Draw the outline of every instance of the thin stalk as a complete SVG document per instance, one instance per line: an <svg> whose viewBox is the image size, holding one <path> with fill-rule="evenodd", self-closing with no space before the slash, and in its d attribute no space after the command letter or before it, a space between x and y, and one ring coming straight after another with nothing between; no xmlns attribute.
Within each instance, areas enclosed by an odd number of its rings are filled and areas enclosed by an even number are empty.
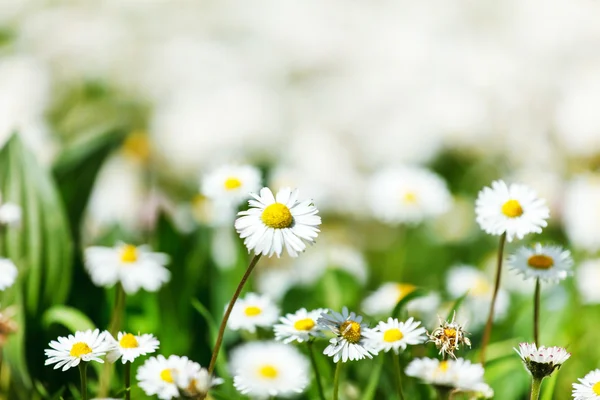
<svg viewBox="0 0 600 400"><path fill-rule="evenodd" d="M230 302L229 303L224 315L223 319L219 328L218 334L211 358L208 370L208 374L211 376L215 367L218 354L222 343L223 337L228 320L234 305L239 297L242 290L251 273L262 255L258 254L254 256L236 289Z"/></svg>
<svg viewBox="0 0 600 400"><path fill-rule="evenodd" d="M338 400L339 384L341 368L342 364L341 360L339 360L336 365L335 374L334 373L333 392L333 400Z"/></svg>
<svg viewBox="0 0 600 400"><path fill-rule="evenodd" d="M324 393L322 385L321 377L316 360L313 347L313 342L314 341L311 340L307 341L307 343L308 351L312 366L313 369L315 374L315 381L316 379L319 394L319 398L322 400L326 400L325 399Z"/></svg>
<svg viewBox="0 0 600 400"><path fill-rule="evenodd" d="M480 357L482 365L485 365L485 353L491 336L494 314L496 300L500 285L504 250L506 239L506 233L504 233L500 236L499 243L499 248L497 258L497 267L495 283L494 290L489 313L483 336Z"/></svg>
<svg viewBox="0 0 600 400"><path fill-rule="evenodd" d="M110 322L109 325L109 333L115 338L121 327L125 312L126 294L121 284L117 283L115 290L115 300ZM112 363L105 363L102 369L99 380L99 388L98 395L101 397L105 397L108 395L113 367Z"/></svg>
<svg viewBox="0 0 600 400"><path fill-rule="evenodd" d="M396 378L397 387L399 398L402 400L404 400L404 397L402 387L402 378L399 355L392 351L392 355L394 367Z"/></svg>
<svg viewBox="0 0 600 400"><path fill-rule="evenodd" d="M538 346L540 345L539 338L539 324L540 302L540 278L536 279L536 283L534 297L534 343Z"/></svg>
<svg viewBox="0 0 600 400"><path fill-rule="evenodd" d="M540 392L541 394L541 389L542 379L537 378L533 378L532 385L530 400L539 400Z"/></svg>
<svg viewBox="0 0 600 400"><path fill-rule="evenodd" d="M81 396L82 400L86 400L88 399L87 392L87 376L86 371L88 362L81 361L79 365L80 376L81 386Z"/></svg>
<svg viewBox="0 0 600 400"><path fill-rule="evenodd" d="M131 362L126 362L124 366L124 371L125 391L125 398L126 400L130 400L131 388Z"/></svg>
<svg viewBox="0 0 600 400"><path fill-rule="evenodd" d="M449 400L452 392L453 388L448 387L444 386L434 386L439 400Z"/></svg>

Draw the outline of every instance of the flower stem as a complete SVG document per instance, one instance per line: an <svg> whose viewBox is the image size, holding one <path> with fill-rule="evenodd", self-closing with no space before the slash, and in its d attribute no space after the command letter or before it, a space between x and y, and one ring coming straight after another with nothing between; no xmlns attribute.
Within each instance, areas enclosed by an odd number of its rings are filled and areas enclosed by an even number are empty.
<svg viewBox="0 0 600 400"><path fill-rule="evenodd" d="M530 400L538 400L541 392L541 386L543 378L541 379L537 378L533 378L532 384L531 395Z"/></svg>
<svg viewBox="0 0 600 400"><path fill-rule="evenodd" d="M239 297L242 290L252 271L261 257L261 254L256 254L251 261L239 284L235 291L231 300L228 305L219 329L218 334L211 358L208 370L209 377L213 373L216 363L217 358L222 342L225 329L230 315L234 305Z"/></svg>
<svg viewBox="0 0 600 400"><path fill-rule="evenodd" d="M125 308L125 303L126 295L122 286L119 282L116 286L115 300L115 304L113 310L109 327L109 331L111 335L116 336L118 332L121 328L122 321L124 316Z"/></svg>
<svg viewBox="0 0 600 400"><path fill-rule="evenodd" d="M439 400L449 400L453 389L449 387L443 386L436 386L438 385L434 386L437 393L438 397Z"/></svg>
<svg viewBox="0 0 600 400"><path fill-rule="evenodd" d="M81 361L79 365L80 376L81 386L81 396L82 400L86 400L88 399L87 392L87 376L86 371L88 362Z"/></svg>
<svg viewBox="0 0 600 400"><path fill-rule="evenodd" d="M130 400L131 388L131 362L126 362L124 366L124 371L125 391L125 398L126 400Z"/></svg>
<svg viewBox="0 0 600 400"><path fill-rule="evenodd" d="M539 347L540 343L539 342L539 324L540 302L540 278L536 279L536 283L534 297L534 343Z"/></svg>
<svg viewBox="0 0 600 400"><path fill-rule="evenodd" d="M338 400L339 385L339 381L342 363L340 359L336 364L335 375L334 373L333 392L333 400Z"/></svg>
<svg viewBox="0 0 600 400"><path fill-rule="evenodd" d="M499 243L499 247L497 259L497 267L495 283L494 290L491 303L488 317L483 336L480 356L481 364L485 366L485 352L491 336L494 314L496 300L500 285L504 250L506 239L506 233L503 233L500 237Z"/></svg>
<svg viewBox="0 0 600 400"><path fill-rule="evenodd" d="M402 387L402 379L399 355L392 351L392 355L396 379L398 393L400 400L404 400L403 392Z"/></svg>
<svg viewBox="0 0 600 400"><path fill-rule="evenodd" d="M308 340L307 344L309 355L311 362L315 375L315 381L316 379L319 395L320 400L325 400L320 374L316 360L313 348L313 340Z"/></svg>

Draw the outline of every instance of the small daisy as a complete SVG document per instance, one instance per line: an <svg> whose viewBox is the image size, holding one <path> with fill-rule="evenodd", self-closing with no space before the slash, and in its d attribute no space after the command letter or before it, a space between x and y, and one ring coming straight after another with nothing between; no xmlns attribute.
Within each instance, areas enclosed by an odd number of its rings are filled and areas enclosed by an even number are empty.
<svg viewBox="0 0 600 400"><path fill-rule="evenodd" d="M452 202L452 198L444 180L436 174L426 169L415 167L386 168L373 176L367 191L369 205L375 217L386 223L398 224L402 223L417 224L428 218L439 216L448 210Z"/></svg>
<svg viewBox="0 0 600 400"><path fill-rule="evenodd" d="M147 359L143 365L138 368L136 378L141 389L149 396L157 395L160 399L167 400L174 398L180 398L179 389L174 378L189 369L189 363L193 363L186 357L180 357L172 354L168 359L161 355L156 357L151 357Z"/></svg>
<svg viewBox="0 0 600 400"><path fill-rule="evenodd" d="M600 400L600 369L595 369L597 370L592 371L585 375L586 376L578 381L581 383L573 383L573 391L572 393L574 400Z"/></svg>
<svg viewBox="0 0 600 400"><path fill-rule="evenodd" d="M460 345L464 344L465 345L471 347L471 342L466 336L467 332L465 332L463 327L459 323L455 322L455 318L456 314L455 313L451 322L449 322L440 320L439 327L434 330L429 336L431 342L435 343L436 347L440 350L439 354L443 355L447 354L454 358L456 358L454 351L460 349Z"/></svg>
<svg viewBox="0 0 600 400"><path fill-rule="evenodd" d="M22 210L20 206L16 204L12 203L2 203L0 196L0 225L11 226L16 226L20 224L22 217Z"/></svg>
<svg viewBox="0 0 600 400"><path fill-rule="evenodd" d="M110 287L118 282L122 284L124 291L129 294L135 293L141 288L150 292L155 292L170 279L170 272L164 267L169 261L169 257L163 253L153 253L148 246L136 246L129 244L119 244L113 248L107 247L90 247L85 250L85 266L94 284L104 287Z"/></svg>
<svg viewBox="0 0 600 400"><path fill-rule="evenodd" d="M270 397L290 397L304 391L309 383L309 360L291 345L270 341L265 342L253 342L242 345L236 348L231 352L230 363L230 369L234 378L234 387L243 394L253 398L266 399Z"/></svg>
<svg viewBox="0 0 600 400"><path fill-rule="evenodd" d="M250 209L239 213L239 217L235 222L235 228L240 235L249 251L253 250L257 255L261 254L271 257L274 253L279 257L285 247L290 257L295 257L306 249L305 241L312 244L320 231L318 227L321 223L317 208L312 204L312 200L298 201L298 189L282 188L274 198L270 188L261 188L259 195L253 193L249 194L255 199L249 200Z"/></svg>
<svg viewBox="0 0 600 400"><path fill-rule="evenodd" d="M14 263L10 259L4 258L0 258L0 292L12 286L15 282L17 278L18 271Z"/></svg>
<svg viewBox="0 0 600 400"><path fill-rule="evenodd" d="M256 332L256 327L263 327L267 328L272 326L276 322L279 315L279 309L268 296L261 295L254 293L248 293L243 299L241 298L235 303L228 321L228 327L232 330L246 330L252 333Z"/></svg>
<svg viewBox="0 0 600 400"><path fill-rule="evenodd" d="M362 323L362 317L357 315L353 312L349 313L347 308L344 307L341 314L331 310L320 317L317 322L324 329L331 330L337 337L330 339L330 343L325 349L323 354L332 357L335 363L340 361L344 362L363 359L366 357L371 358L378 353L374 350L366 347L368 339L371 337L371 331L366 324Z"/></svg>
<svg viewBox="0 0 600 400"><path fill-rule="evenodd" d="M281 323L274 326L275 339L283 342L287 344L296 341L300 343L307 341L312 337L318 337L322 335L317 324L317 321L321 314L328 310L322 309L317 309L309 312L304 308L302 308L293 314L288 314L284 317L279 318Z"/></svg>
<svg viewBox="0 0 600 400"><path fill-rule="evenodd" d="M259 170L253 166L245 165L226 165L212 171L203 177L201 187L201 193L208 198L214 201L228 203L238 205L240 202L249 197L249 193L258 191L261 187L261 175Z"/></svg>
<svg viewBox="0 0 600 400"><path fill-rule="evenodd" d="M507 261L510 268L518 273L522 274L525 279L530 278L538 279L550 282L557 282L564 279L571 273L571 269L573 262L569 251L564 250L559 246L544 246L537 242L533 248L529 247L520 247Z"/></svg>
<svg viewBox="0 0 600 400"><path fill-rule="evenodd" d="M119 332L118 335L117 340L108 333L106 335L106 340L112 345L107 355L107 360L112 363L116 362L120 358L122 358L122 363L132 362L139 356L155 352L160 343L153 335L149 334L138 335L136 336L130 333Z"/></svg>
<svg viewBox="0 0 600 400"><path fill-rule="evenodd" d="M549 209L546 205L544 199L538 198L537 193L525 185L515 184L507 186L505 182L499 180L492 182L491 188L486 187L481 190L476 201L476 220L482 229L489 234L496 235L506 234L506 240L510 242L515 238L522 239L527 233L542 233L542 228L548 226L546 221L549 217Z"/></svg>
<svg viewBox="0 0 600 400"><path fill-rule="evenodd" d="M45 349L45 355L49 358L45 361L45 365L55 364L54 369L62 368L62 372L70 368L78 366L82 360L84 362L95 361L101 363L105 362L100 357L106 354L109 348L109 344L105 340L105 333L95 329L96 330L78 331L73 335L66 337L58 337L58 341L52 341L48 344L52 349Z"/></svg>
<svg viewBox="0 0 600 400"><path fill-rule="evenodd" d="M391 313L391 312L397 304L401 300L416 289L416 286L411 284L391 282L386 282L363 300L361 307L368 315L382 315Z"/></svg>
<svg viewBox="0 0 600 400"><path fill-rule="evenodd" d="M564 362L570 358L571 354L561 347L549 347L541 346L537 349L536 344L524 343L519 343L519 350L515 349L534 378L542 379L550 375L556 370L560 368Z"/></svg>
<svg viewBox="0 0 600 400"><path fill-rule="evenodd" d="M422 322L416 321L411 317L406 322L401 322L394 318L389 317L387 322L381 321L376 327L371 330L371 336L366 343L377 352L388 352L393 349L397 355L400 350L405 350L408 345L414 345L424 343L427 339L426 330L419 326Z"/></svg>

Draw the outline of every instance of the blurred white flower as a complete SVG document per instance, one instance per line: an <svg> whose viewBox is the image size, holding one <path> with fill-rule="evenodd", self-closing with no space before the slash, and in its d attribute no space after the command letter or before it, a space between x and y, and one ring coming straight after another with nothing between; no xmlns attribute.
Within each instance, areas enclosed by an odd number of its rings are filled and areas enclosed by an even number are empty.
<svg viewBox="0 0 600 400"><path fill-rule="evenodd" d="M225 165L209 172L203 176L201 183L201 193L208 198L216 202L224 203L237 206L244 200L250 197L250 192L258 192L261 187L261 175L258 169L249 165Z"/></svg>
<svg viewBox="0 0 600 400"><path fill-rule="evenodd" d="M575 274L575 283L583 302L587 304L600 304L600 293L595 286L595 284L600 278L600 259L589 259L580 263Z"/></svg>
<svg viewBox="0 0 600 400"><path fill-rule="evenodd" d="M600 200L600 176L594 175L586 175L577 177L570 182L566 188L564 197L563 214L563 221L566 232L571 244L575 247L585 250L589 252L594 252L600 249L600 225L595 221L600 221L600 207L598 207Z"/></svg>
<svg viewBox="0 0 600 400"><path fill-rule="evenodd" d="M300 343L307 341L313 338L322 336L322 334L317 323L318 318L328 310L323 309L319 309L308 311L304 308L301 308L293 314L288 314L284 317L279 318L281 323L275 325L274 328L275 339L284 343L290 343L296 341Z"/></svg>
<svg viewBox="0 0 600 400"><path fill-rule="evenodd" d="M367 296L363 301L361 307L368 315L385 315L390 314L399 301L412 292L417 288L415 285L405 283L387 282L382 284L379 288Z"/></svg>
<svg viewBox="0 0 600 400"><path fill-rule="evenodd" d="M550 245L544 246L537 242L533 247L520 247L514 254L510 256L506 262L509 267L514 271L523 275L524 279L531 278L538 279L549 282L557 282L564 279L572 273L571 269L573 262L569 251L565 250L559 246L554 246Z"/></svg>
<svg viewBox="0 0 600 400"><path fill-rule="evenodd" d="M17 226L21 223L22 215L22 210L20 206L16 204L12 203L0 203L0 225Z"/></svg>
<svg viewBox="0 0 600 400"><path fill-rule="evenodd" d="M16 282L18 274L18 270L14 263L10 259L6 258L0 258L0 292L12 286Z"/></svg>
<svg viewBox="0 0 600 400"><path fill-rule="evenodd" d="M366 283L368 270L365 258L358 249L349 245L325 238L322 246L309 249L304 256L295 260L291 270L298 282L303 285L311 285L317 282L328 269L337 269L345 272L357 279L358 282L362 284Z"/></svg>
<svg viewBox="0 0 600 400"><path fill-rule="evenodd" d="M172 376L181 394L181 391L187 397L195 398L199 396L204 395L209 391L211 387L218 385L223 383L223 379L209 375L208 370L197 363L189 360L180 368L171 370Z"/></svg>
<svg viewBox="0 0 600 400"><path fill-rule="evenodd" d="M237 300L232 310L228 323L228 327L232 330L246 330L252 333L255 332L257 327L270 328L276 322L279 315L279 310L269 297L260 295L253 293L248 293L245 297Z"/></svg>

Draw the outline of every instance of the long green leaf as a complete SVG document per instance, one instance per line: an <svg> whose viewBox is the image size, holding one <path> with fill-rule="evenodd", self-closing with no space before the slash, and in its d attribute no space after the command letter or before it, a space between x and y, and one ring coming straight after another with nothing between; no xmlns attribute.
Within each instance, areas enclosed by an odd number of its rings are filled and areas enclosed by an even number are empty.
<svg viewBox="0 0 600 400"><path fill-rule="evenodd" d="M407 305L411 301L417 298L425 296L428 293L424 290L418 288L408 294L401 299L396 305L393 310L392 315L395 318L399 318L401 312Z"/></svg>
<svg viewBox="0 0 600 400"><path fill-rule="evenodd" d="M95 329L94 323L82 312L72 307L66 306L58 305L50 308L43 314L42 323L46 329L53 324L59 324L67 328L72 332L78 331L82 331L90 329Z"/></svg>

